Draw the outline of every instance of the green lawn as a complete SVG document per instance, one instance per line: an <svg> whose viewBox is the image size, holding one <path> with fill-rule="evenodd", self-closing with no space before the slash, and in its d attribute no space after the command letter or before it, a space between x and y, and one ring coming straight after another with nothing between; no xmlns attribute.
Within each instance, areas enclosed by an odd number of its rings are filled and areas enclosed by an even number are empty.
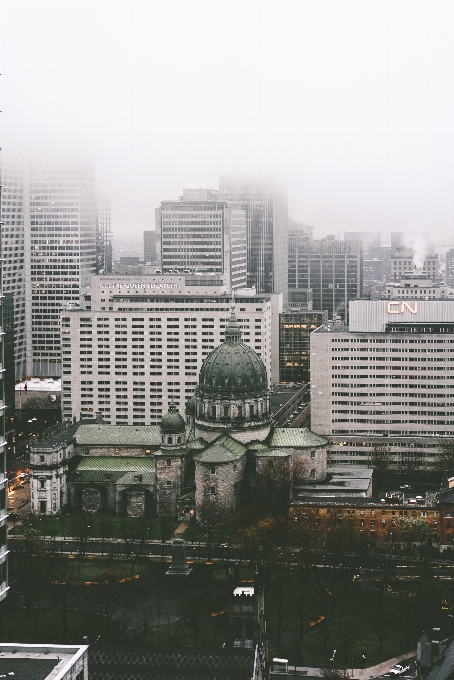
<svg viewBox="0 0 454 680"><path fill-rule="evenodd" d="M130 535L129 528L136 518L119 517L112 515L91 515L89 518L89 537L94 538L102 538L103 534L105 538L123 538L125 534ZM34 521L36 526L43 535L48 536L73 536L76 531L75 526L80 516L77 512L57 517L37 517ZM162 540L163 531L166 540L170 539L173 533L179 524L178 520L149 519L148 539L153 540ZM22 530L21 525L19 525L9 533L19 535ZM141 521L139 517L137 522Z"/></svg>

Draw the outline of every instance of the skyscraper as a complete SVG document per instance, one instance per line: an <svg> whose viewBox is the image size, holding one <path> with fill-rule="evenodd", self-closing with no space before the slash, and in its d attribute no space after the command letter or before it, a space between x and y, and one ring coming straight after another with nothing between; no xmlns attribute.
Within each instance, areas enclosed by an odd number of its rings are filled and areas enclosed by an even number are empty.
<svg viewBox="0 0 454 680"><path fill-rule="evenodd" d="M246 211L236 203L228 203L224 201L200 200L187 200L185 191L181 201L164 201L156 211L156 256L157 266L165 273L190 273L199 272L223 275L227 288L244 288L246 284Z"/></svg>
<svg viewBox="0 0 454 680"><path fill-rule="evenodd" d="M288 264L288 220L287 197L285 188L277 182L269 178L235 175L221 175L219 194L221 200L238 202L246 210L247 220L247 283L249 287L255 286L258 293L284 293L284 304L286 304L288 284L287 280Z"/></svg>
<svg viewBox="0 0 454 680"><path fill-rule="evenodd" d="M6 466L5 414L4 386L4 377L5 373L4 362L4 345L3 338L0 336L0 364L1 368L0 373L0 431L0 600L4 599L7 593L8 588L7 553L7 489ZM0 326L3 327L3 278L1 268L4 260L0 260ZM0 231L0 244L2 235ZM0 229L2 224L0 220Z"/></svg>
<svg viewBox="0 0 454 680"><path fill-rule="evenodd" d="M84 290L89 284L91 275L96 272L96 226L97 220L95 198L94 169L90 163L43 160L37 159L29 161L5 161L2 170L2 179L5 188L2 201L5 217L5 290L14 296L16 340L16 379L27 375L58 376L61 370L60 347L60 311L67 304L77 305Z"/></svg>
<svg viewBox="0 0 454 680"><path fill-rule="evenodd" d="M144 263L147 264L147 263L154 264L156 261L156 231L148 230L143 232L144 242Z"/></svg>
<svg viewBox="0 0 454 680"><path fill-rule="evenodd" d="M289 233L289 257L288 280L289 290L296 289L312 289L313 303L313 309L323 311L327 310L329 320L337 315L344 319L348 318L348 301L362 296L362 265L363 257L361 241L340 241L330 237L320 240L311 240L296 230Z"/></svg>

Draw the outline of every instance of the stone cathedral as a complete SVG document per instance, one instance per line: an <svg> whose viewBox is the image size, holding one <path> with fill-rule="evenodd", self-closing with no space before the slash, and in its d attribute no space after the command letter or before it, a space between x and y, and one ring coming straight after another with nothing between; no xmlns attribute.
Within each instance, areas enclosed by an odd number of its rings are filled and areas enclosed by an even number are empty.
<svg viewBox="0 0 454 680"><path fill-rule="evenodd" d="M206 503L233 513L249 493L260 494L270 483L270 475L278 476L285 497L284 502L289 505L295 486L322 483L327 475L327 440L307 429L295 428L277 428L272 425L268 376L261 358L243 342L233 306L225 334L225 341L208 355L202 366L194 396L186 404L185 420L173 403L159 426L115 426L99 423L75 423L54 433L45 441L36 443L31 450L32 509L41 514L55 514L67 506L91 512L107 511L134 516L149 514L172 517L199 516Z"/></svg>

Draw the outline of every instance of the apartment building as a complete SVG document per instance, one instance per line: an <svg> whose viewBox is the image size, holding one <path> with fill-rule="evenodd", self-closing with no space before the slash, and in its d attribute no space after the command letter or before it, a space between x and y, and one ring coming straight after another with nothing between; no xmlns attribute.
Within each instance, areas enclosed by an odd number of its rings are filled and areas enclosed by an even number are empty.
<svg viewBox="0 0 454 680"><path fill-rule="evenodd" d="M419 270L415 262L415 251L407 248L398 248L391 254L391 272L393 280L401 279L406 272L415 272ZM424 256L422 271L428 276L432 278L437 278L439 274L439 265L438 254L432 251L428 251Z"/></svg>
<svg viewBox="0 0 454 680"><path fill-rule="evenodd" d="M357 300L350 302L349 325L325 324L311 334L311 426L314 431L331 439L330 463L368 464L373 448L378 445L388 446L397 467L410 457L420 465L430 465L438 456L442 439L454 437L454 411L452 404L454 393L454 301L450 300Z"/></svg>
<svg viewBox="0 0 454 680"><path fill-rule="evenodd" d="M93 417L98 412L106 423L116 424L153 425L159 423L173 400L183 413L187 400L193 395L203 360L222 342L230 311L231 297L225 293L225 280L219 276L173 275L156 274L127 276L93 276L91 282L91 298L83 309L69 309L62 314L62 417L66 419ZM260 355L272 380L279 380L279 314L282 309L282 295L250 295L251 291L240 292L235 298L238 320L244 341Z"/></svg>
<svg viewBox="0 0 454 680"><path fill-rule="evenodd" d="M0 253L0 327L1 331L0 336L0 601L4 599L9 588L8 584L7 515L7 488L6 463L5 413L6 406L5 401L5 333L3 329L4 319L4 310L3 281L1 269L3 264L2 253ZM1 203L1 186L0 188L0 205ZM2 231L1 218L0 220L0 229ZM0 244L2 234L0 230Z"/></svg>

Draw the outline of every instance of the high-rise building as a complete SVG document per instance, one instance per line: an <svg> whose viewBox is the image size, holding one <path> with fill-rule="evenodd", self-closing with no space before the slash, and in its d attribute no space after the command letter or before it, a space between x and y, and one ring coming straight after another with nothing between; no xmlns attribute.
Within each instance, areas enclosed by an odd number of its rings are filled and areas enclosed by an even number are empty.
<svg viewBox="0 0 454 680"><path fill-rule="evenodd" d="M5 412L5 387L4 338L0 336L0 600L4 599L8 590L7 539L7 489L6 466ZM3 274L2 270L3 260L0 259L0 325L3 328ZM2 229L2 223L0 219L0 230ZM0 245L2 235L0 231ZM0 199L1 197L1 186L0 188ZM3 257L0 251L0 258Z"/></svg>
<svg viewBox="0 0 454 680"><path fill-rule="evenodd" d="M109 200L103 200L98 206L96 237L96 254L97 260L96 273L112 273L112 238L111 209Z"/></svg>
<svg viewBox="0 0 454 680"><path fill-rule="evenodd" d="M112 424L151 425L158 423L173 401L182 408L194 392L203 361L213 349L223 341L230 310L231 300L222 277L214 275L156 275L93 276L89 309L67 309L62 314L62 420L92 417L99 411L105 421ZM238 321L243 333L243 339L263 360L271 379L278 380L278 317L282 309L282 295L244 295L240 292L236 298Z"/></svg>
<svg viewBox="0 0 454 680"><path fill-rule="evenodd" d="M152 265L156 263L156 231L153 230L143 231L144 243L144 263L147 264L152 264Z"/></svg>
<svg viewBox="0 0 454 680"><path fill-rule="evenodd" d="M313 311L285 312L279 315L279 361L280 383L287 383L296 382L306 383L310 382L310 334L317 328L327 322L328 317L327 312Z"/></svg>
<svg viewBox="0 0 454 680"><path fill-rule="evenodd" d="M440 443L454 437L454 300L430 300L404 298L398 300L355 300L350 303L349 325L325 324L311 334L311 426L314 431L331 439L331 462L358 464L367 463L374 447L387 446L395 465L401 467L405 461L428 467L440 456Z"/></svg>
<svg viewBox="0 0 454 680"><path fill-rule="evenodd" d="M446 257L446 284L452 288L454 285L454 248L447 250Z"/></svg>
<svg viewBox="0 0 454 680"><path fill-rule="evenodd" d="M15 379L27 376L27 338L30 352L31 349L30 338L31 325L30 294L26 304L26 272L30 273L30 233L28 229L26 237L24 226L26 208L25 203L26 199L28 204L28 192L24 191L26 180L26 165L19 159L12 159L7 162L2 160L1 176L2 192L2 217L3 221L2 238L3 278L3 292L13 294L15 336L14 340L15 350ZM27 239L27 248L24 246Z"/></svg>
<svg viewBox="0 0 454 680"><path fill-rule="evenodd" d="M381 232L369 232L353 231L351 232L344 232L344 241L361 241L363 244L363 253L368 254L372 248L381 248Z"/></svg>
<svg viewBox="0 0 454 680"><path fill-rule="evenodd" d="M363 271L363 260L362 243L358 241L340 241L330 237L320 240L310 240L296 230L289 233L288 274L288 283L289 291L297 289L312 289L312 299L313 309L327 311L330 319L337 315L344 319L348 316L348 301L362 296Z"/></svg>
<svg viewBox="0 0 454 680"><path fill-rule="evenodd" d="M96 270L96 237L97 219L95 199L94 168L88 163L32 159L26 162L6 161L2 168L2 180L5 188L2 200L5 218L5 291L14 295L15 325L16 379L27 375L58 376L61 370L60 349L60 311L66 304L78 305L85 288L89 285L90 277Z"/></svg>
<svg viewBox="0 0 454 680"><path fill-rule="evenodd" d="M238 202L246 211L247 217L247 287L255 286L258 293L282 293L286 304L288 284L288 213L286 189L279 183L269 178L235 175L221 175L219 194L221 200Z"/></svg>
<svg viewBox="0 0 454 680"><path fill-rule="evenodd" d="M403 232L392 232L391 235L391 250L393 254L395 251L404 247L403 240L404 236Z"/></svg>
<svg viewBox="0 0 454 680"><path fill-rule="evenodd" d="M228 289L244 288L246 284L246 211L236 203L228 203L224 201L200 201L186 200L186 190L180 201L164 201L156 211L156 265L165 273L199 272L223 275Z"/></svg>

